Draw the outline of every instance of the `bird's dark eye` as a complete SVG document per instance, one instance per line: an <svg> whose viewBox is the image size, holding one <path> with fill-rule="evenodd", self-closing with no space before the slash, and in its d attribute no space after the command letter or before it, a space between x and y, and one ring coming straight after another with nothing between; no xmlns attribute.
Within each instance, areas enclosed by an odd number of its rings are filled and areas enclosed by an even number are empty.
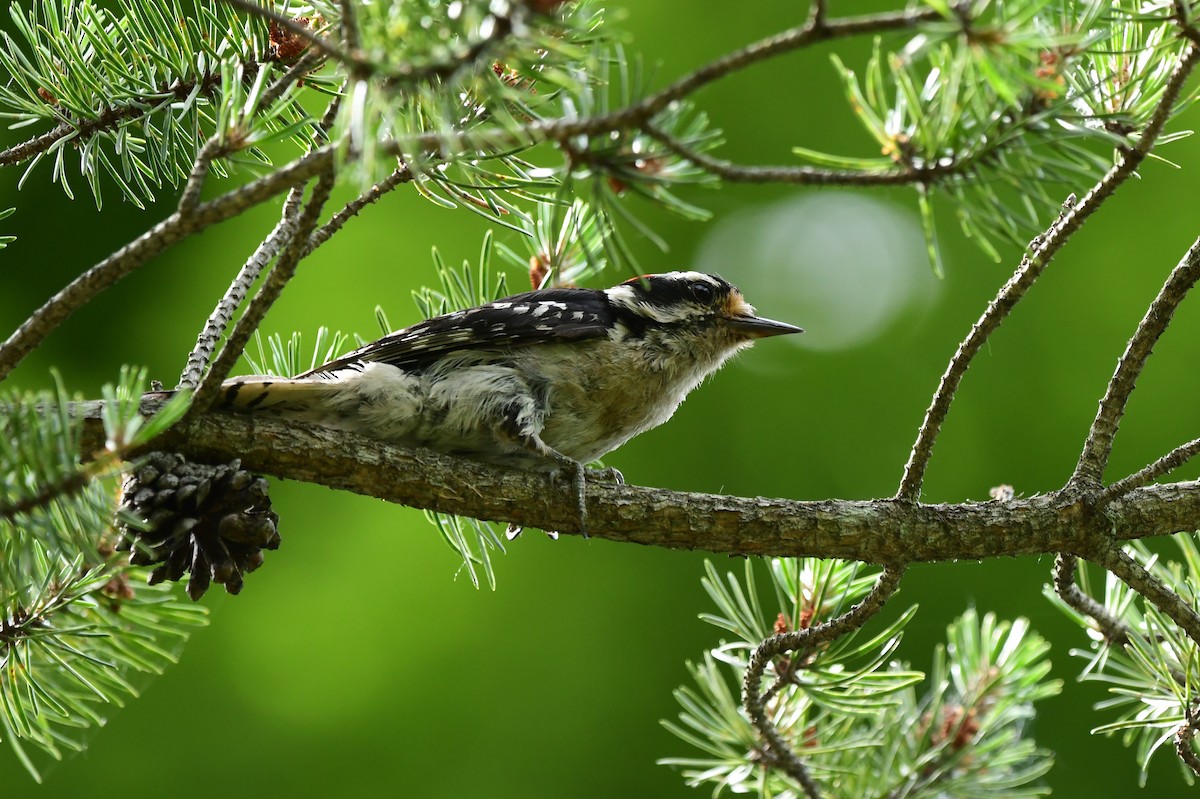
<svg viewBox="0 0 1200 799"><path fill-rule="evenodd" d="M710 304L714 298L714 289L710 284L703 282L696 282L691 284L690 290L695 300L703 304Z"/></svg>

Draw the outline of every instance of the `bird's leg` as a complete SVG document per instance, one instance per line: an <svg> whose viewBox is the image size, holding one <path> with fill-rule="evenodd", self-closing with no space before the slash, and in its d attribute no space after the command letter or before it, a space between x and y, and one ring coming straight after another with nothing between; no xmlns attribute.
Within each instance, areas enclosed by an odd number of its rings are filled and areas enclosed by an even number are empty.
<svg viewBox="0 0 1200 799"><path fill-rule="evenodd" d="M580 532L583 537L587 539L586 485L587 469L584 464L569 457L548 446L535 434L529 434L522 443L529 448L557 463L557 467L552 474L553 479L570 478L575 493Z"/></svg>
<svg viewBox="0 0 1200 799"><path fill-rule="evenodd" d="M554 479L570 475L575 493L580 532L586 539L586 476L587 470L584 464L556 450L544 442L539 434L539 429L530 424L527 418L523 420L521 410L529 410L519 405L515 405L509 408L505 417L498 426L497 437L509 441L534 454L553 462L556 466L552 473ZM510 540L519 535L521 527L510 524L506 530L506 535ZM550 533L552 537L557 537L557 533Z"/></svg>
<svg viewBox="0 0 1200 799"><path fill-rule="evenodd" d="M585 479L610 482L616 485L624 485L625 481L622 473L614 467L601 467L597 468L584 468ZM505 529L506 540L513 540L519 536L523 530L521 526L510 522ZM581 520L585 520L586 516L585 506L581 501L580 508ZM547 535L553 539L557 540L559 536L556 531L547 531ZM586 529L582 530L585 539L587 536ZM561 473L561 469L556 471L556 475ZM577 491L583 490L577 487ZM572 464L577 463L571 460Z"/></svg>

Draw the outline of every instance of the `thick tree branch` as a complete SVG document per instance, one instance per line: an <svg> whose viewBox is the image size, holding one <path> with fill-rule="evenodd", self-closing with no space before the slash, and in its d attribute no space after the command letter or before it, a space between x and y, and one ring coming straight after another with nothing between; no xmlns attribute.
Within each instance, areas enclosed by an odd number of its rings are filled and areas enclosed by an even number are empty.
<svg viewBox="0 0 1200 799"><path fill-rule="evenodd" d="M815 501L736 497L594 483L587 490L588 527L591 537L677 549L698 549L737 555L834 557L873 563L926 562L1072 552L1082 555L1100 543L1164 535L1195 528L1200 512L1200 484L1189 482L1141 487L1107 505L1102 515L1090 512L1074 494L1057 493L1005 502L922 505L885 500L861 501L837 500ZM576 497L569 487L537 472L504 469L423 449L409 449L353 434L247 414L211 411L190 424L174 427L153 445L202 462L225 462L240 457L245 468L269 475L351 491L410 506L542 529L578 532ZM103 446L98 403L83 403L77 411L88 419L83 452ZM143 410L152 412L159 404L147 400Z"/></svg>
<svg viewBox="0 0 1200 799"><path fill-rule="evenodd" d="M1097 415L1090 429L1071 482L1087 488L1098 487L1105 471L1119 424L1132 391L1155 345L1168 326L1177 307L1200 278L1200 239L1197 239L1171 273L1143 317L1120 359L1099 406Z"/></svg>
<svg viewBox="0 0 1200 799"><path fill-rule="evenodd" d="M905 467L896 498L903 501L918 501L924 478L936 439L962 379L975 356L1074 233L1132 175L1154 146L1172 113L1184 85L1200 58L1200 45L1189 43L1167 83L1153 113L1134 146L1122 152L1118 161L1109 171L1079 202L1067 205L1052 226L1035 241L1014 274L998 293L961 343L947 366L925 416Z"/></svg>

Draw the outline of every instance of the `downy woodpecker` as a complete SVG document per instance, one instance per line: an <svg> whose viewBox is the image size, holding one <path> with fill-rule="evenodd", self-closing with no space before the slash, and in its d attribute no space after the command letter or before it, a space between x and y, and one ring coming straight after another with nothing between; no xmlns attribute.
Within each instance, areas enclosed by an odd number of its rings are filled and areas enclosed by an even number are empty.
<svg viewBox="0 0 1200 799"><path fill-rule="evenodd" d="M636 277L609 289L553 288L531 291L429 319L392 333L324 365L290 379L262 376L238 377L224 383L223 406L236 410L274 414L407 445L423 446L497 464L569 475L574 481L582 530L585 534L585 465L669 419L686 395L731 356L763 337L803 332L797 327L757 316L737 288L718 276L686 271Z"/></svg>

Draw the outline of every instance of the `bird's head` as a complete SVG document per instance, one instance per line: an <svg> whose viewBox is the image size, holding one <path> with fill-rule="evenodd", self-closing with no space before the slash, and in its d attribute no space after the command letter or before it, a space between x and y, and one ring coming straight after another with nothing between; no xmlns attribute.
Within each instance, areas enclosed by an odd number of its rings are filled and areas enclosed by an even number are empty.
<svg viewBox="0 0 1200 799"><path fill-rule="evenodd" d="M621 321L633 335L640 335L651 329L690 329L727 340L732 345L745 344L764 337L804 332L799 327L759 316L737 288L719 276L691 271L677 271L636 277L605 291Z"/></svg>

